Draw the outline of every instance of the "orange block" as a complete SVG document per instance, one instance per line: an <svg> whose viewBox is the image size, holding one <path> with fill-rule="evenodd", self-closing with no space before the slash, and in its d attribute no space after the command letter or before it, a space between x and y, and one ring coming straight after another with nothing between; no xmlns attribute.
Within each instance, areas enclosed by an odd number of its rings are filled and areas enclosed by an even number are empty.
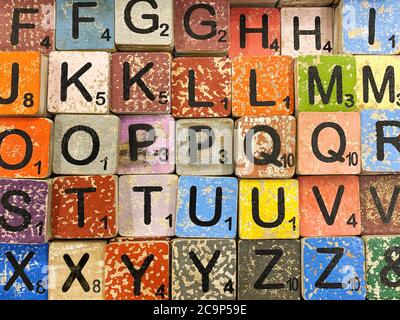
<svg viewBox="0 0 400 320"><path fill-rule="evenodd" d="M294 81L293 58L285 56L269 56L249 57L246 56L233 58L232 63L232 113L234 117L251 116L291 115L294 110Z"/></svg>
<svg viewBox="0 0 400 320"><path fill-rule="evenodd" d="M41 118L0 118L0 177L15 178L47 178L51 173L51 151L53 124L52 120Z"/></svg>

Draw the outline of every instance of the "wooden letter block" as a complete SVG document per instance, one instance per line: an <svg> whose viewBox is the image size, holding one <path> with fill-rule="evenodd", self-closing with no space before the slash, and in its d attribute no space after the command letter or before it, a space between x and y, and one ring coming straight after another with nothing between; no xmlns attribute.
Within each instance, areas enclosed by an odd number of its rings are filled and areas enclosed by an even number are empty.
<svg viewBox="0 0 400 320"><path fill-rule="evenodd" d="M104 114L109 112L109 100L110 54L105 52L87 52L66 52L51 52L49 60L48 104L48 111L55 114L62 113L75 113Z"/></svg>
<svg viewBox="0 0 400 320"><path fill-rule="evenodd" d="M159 53L139 52L137 53L116 53L111 56L111 70L112 74L111 79L111 109L114 113L125 114L162 114L170 112L171 97L171 55L168 53Z"/></svg>
<svg viewBox="0 0 400 320"><path fill-rule="evenodd" d="M47 98L47 85L48 59L37 52L0 52L0 116L10 116L14 115L23 116L45 116L47 112L46 110Z"/></svg>
<svg viewBox="0 0 400 320"><path fill-rule="evenodd" d="M321 55L333 53L333 16L334 10L330 7L315 7L311 8L281 8L281 29L282 47L281 51L282 55L287 55L295 57L302 55L315 54Z"/></svg>
<svg viewBox="0 0 400 320"><path fill-rule="evenodd" d="M154 0L150 1L122 0L115 0L115 15L116 45L120 51L171 51L174 46L174 25L173 0Z"/></svg>
<svg viewBox="0 0 400 320"><path fill-rule="evenodd" d="M299 208L298 181L293 179L285 180L241 180L239 184L239 237L242 239L295 239L299 238Z"/></svg>
<svg viewBox="0 0 400 320"><path fill-rule="evenodd" d="M69 241L65 242L61 241L55 241L50 243L49 248L49 300L104 300L104 267L105 251L106 241Z"/></svg>
<svg viewBox="0 0 400 320"><path fill-rule="evenodd" d="M53 123L51 120L42 118L0 118L0 177L15 178L47 178L51 173L51 159L52 145Z"/></svg>
<svg viewBox="0 0 400 320"><path fill-rule="evenodd" d="M29 245L21 244L0 244L0 300L47 300L48 295L46 283L48 275L47 266L48 268L48 244Z"/></svg>
<svg viewBox="0 0 400 320"><path fill-rule="evenodd" d="M301 175L330 175L359 174L361 169L360 158L360 115L356 112L300 112L298 118L298 125L297 132L299 132L297 150L298 157L297 166L297 173Z"/></svg>
<svg viewBox="0 0 400 320"><path fill-rule="evenodd" d="M176 126L176 153L177 159L176 170L178 175L232 175L234 170L233 157L233 135L234 123L232 119L182 119L177 121Z"/></svg>
<svg viewBox="0 0 400 320"><path fill-rule="evenodd" d="M296 89L296 100L297 112L309 111L314 112L323 111L321 112L355 111L357 105L356 86L357 82L355 57L346 55L315 56L304 56L297 58L295 63L296 77L295 83Z"/></svg>
<svg viewBox="0 0 400 320"><path fill-rule="evenodd" d="M179 179L176 224L176 236L181 237L214 238L235 238L236 234L237 216L238 182L236 178L226 177L209 177L181 176Z"/></svg>
<svg viewBox="0 0 400 320"><path fill-rule="evenodd" d="M90 1L82 0L56 0L56 44L57 50L106 50L110 51L114 49L114 0L94 0Z"/></svg>
<svg viewBox="0 0 400 320"><path fill-rule="evenodd" d="M400 300L400 293L399 289L400 285L398 268L400 252L400 236L367 236L363 238L366 245L366 266L367 288L367 300Z"/></svg>
<svg viewBox="0 0 400 320"><path fill-rule="evenodd" d="M304 299L309 300L364 300L366 296L365 271L365 262L364 243L362 239L357 237L317 237L313 238L305 238L301 239L302 245L302 294Z"/></svg>
<svg viewBox="0 0 400 320"><path fill-rule="evenodd" d="M272 117L244 117L236 121L235 126L235 159L236 165L235 174L240 177L251 178L289 178L293 176L295 172L296 154L296 119L291 116L274 116Z"/></svg>
<svg viewBox="0 0 400 320"><path fill-rule="evenodd" d="M173 173L175 165L175 122L173 117L169 115L162 115L158 116L124 116L120 117L121 123L120 139L119 162L118 174L133 174L156 173Z"/></svg>
<svg viewBox="0 0 400 320"><path fill-rule="evenodd" d="M228 0L174 0L175 14L174 20L175 24L175 50L178 55L225 55L229 48L230 37L229 32L230 5Z"/></svg>
<svg viewBox="0 0 400 320"><path fill-rule="evenodd" d="M0 242L5 243L45 243L49 236L47 232L48 221L50 209L50 196L49 185L47 181L35 180L0 179Z"/></svg>
<svg viewBox="0 0 400 320"><path fill-rule="evenodd" d="M168 300L169 294L170 245L168 241L155 240L153 241L127 241L110 243L106 247L105 272L105 300Z"/></svg>
<svg viewBox="0 0 400 320"><path fill-rule="evenodd" d="M281 40L281 31L280 10L273 8L243 7L235 7L230 9L230 35L231 39L229 51L229 55L231 58L237 56L278 55L280 54Z"/></svg>
<svg viewBox="0 0 400 320"><path fill-rule="evenodd" d="M55 18L55 0L7 0L2 2L0 10L0 23L2 30L0 37L0 51L38 51L42 53L47 54L54 50Z"/></svg>
<svg viewBox="0 0 400 320"><path fill-rule="evenodd" d="M174 175L129 175L127 176L121 176L119 180L119 233L121 236L146 238L153 237L170 237L175 235L175 221L177 196L178 176Z"/></svg>
<svg viewBox="0 0 400 320"><path fill-rule="evenodd" d="M310 176L306 177L299 177L299 196L300 218L300 232L302 237L315 236L344 236L359 235L361 232L361 220L359 186L359 180L357 176Z"/></svg>
<svg viewBox="0 0 400 320"><path fill-rule="evenodd" d="M172 295L172 300L234 300L236 296L236 245L235 240L201 239L175 239L172 243L172 273L171 277Z"/></svg>
<svg viewBox="0 0 400 320"><path fill-rule="evenodd" d="M221 117L228 117L231 113L231 60L227 58L198 57L194 58L187 57L183 58L177 58L172 61L172 112L173 116L181 118L198 118Z"/></svg>
<svg viewBox="0 0 400 320"><path fill-rule="evenodd" d="M300 300L300 241L296 240L266 240L262 241L244 240L239 240L238 245L238 300Z"/></svg>
<svg viewBox="0 0 400 320"><path fill-rule="evenodd" d="M232 114L234 117L251 116L291 115L294 110L294 84L293 61L292 57L276 56L251 57L247 56L234 58L232 64Z"/></svg>
<svg viewBox="0 0 400 320"><path fill-rule="evenodd" d="M117 235L117 196L117 178L113 176L67 176L53 178L52 195L52 208L51 217L52 237L58 239L111 238Z"/></svg>
<svg viewBox="0 0 400 320"><path fill-rule="evenodd" d="M115 174L117 169L119 141L119 118L113 115L57 115L55 118L55 127L53 155L53 169L56 174L78 175L87 174Z"/></svg>

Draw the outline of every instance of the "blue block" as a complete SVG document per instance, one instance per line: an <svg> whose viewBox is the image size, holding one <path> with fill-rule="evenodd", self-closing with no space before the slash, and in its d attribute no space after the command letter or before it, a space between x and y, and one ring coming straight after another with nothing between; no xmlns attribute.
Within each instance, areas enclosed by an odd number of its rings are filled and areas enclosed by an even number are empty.
<svg viewBox="0 0 400 320"><path fill-rule="evenodd" d="M115 45L114 12L114 0L57 0L56 5L56 46L57 50L113 50ZM94 18L94 22L78 22L79 30L78 38L74 38L73 31L73 3L77 4L82 2L89 3L95 3L97 6L89 7L79 7L78 11L80 19Z"/></svg>
<svg viewBox="0 0 400 320"><path fill-rule="evenodd" d="M220 177L180 176L178 186L178 198L176 224L176 236L181 237L222 238L235 238L237 226L237 211L238 189L238 182L236 178ZM220 199L219 205L217 199Z"/></svg>
<svg viewBox="0 0 400 320"><path fill-rule="evenodd" d="M47 300L48 295L47 288L48 266L48 244L32 245L10 244L0 244L0 300ZM12 284L15 272L15 268L22 267L24 264L23 273L27 276L18 276Z"/></svg>
<svg viewBox="0 0 400 320"><path fill-rule="evenodd" d="M396 148L398 143L400 142L400 110L374 110L363 110L361 113L361 134L362 156L362 171L368 173L391 173L400 172L400 151ZM391 140L387 140L387 138L394 138Z"/></svg>
<svg viewBox="0 0 400 320"><path fill-rule="evenodd" d="M302 265L303 275L302 290L304 299L309 300L364 300L366 296L365 275L364 265L365 261L364 244L362 239L357 237L318 237L314 238L306 238L302 239Z"/></svg>

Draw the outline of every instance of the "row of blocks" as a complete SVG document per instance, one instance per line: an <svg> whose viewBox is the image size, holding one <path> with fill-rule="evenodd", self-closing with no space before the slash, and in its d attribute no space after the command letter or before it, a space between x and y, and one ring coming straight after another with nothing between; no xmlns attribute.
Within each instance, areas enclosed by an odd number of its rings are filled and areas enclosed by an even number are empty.
<svg viewBox="0 0 400 320"><path fill-rule="evenodd" d="M20 245L0 244L0 299L59 299L153 300L157 299L190 300L230 300L237 299L298 300L301 296L307 300L352 300L375 299L399 299L399 274L400 236L370 236L363 239L356 237L321 237L298 240L238 240L195 239L154 240L142 241L123 238L114 239L108 244L104 241L81 241L53 242L49 245Z"/></svg>

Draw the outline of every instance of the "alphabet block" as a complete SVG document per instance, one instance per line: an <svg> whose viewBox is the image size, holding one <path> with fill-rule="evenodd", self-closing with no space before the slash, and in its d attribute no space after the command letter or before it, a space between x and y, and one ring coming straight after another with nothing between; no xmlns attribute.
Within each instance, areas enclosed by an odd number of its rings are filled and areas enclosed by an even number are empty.
<svg viewBox="0 0 400 320"><path fill-rule="evenodd" d="M50 242L49 249L49 300L104 300L104 262L106 241L70 241L66 242L58 241Z"/></svg>
<svg viewBox="0 0 400 320"><path fill-rule="evenodd" d="M1 76L0 85L0 116L11 116L15 115L22 116L46 116L47 90L47 77L48 59L37 52L0 52L0 72Z"/></svg>
<svg viewBox="0 0 400 320"><path fill-rule="evenodd" d="M53 123L50 119L38 118L0 118L0 177L13 178L47 178L51 173L51 167L52 163L51 159Z"/></svg>
<svg viewBox="0 0 400 320"><path fill-rule="evenodd" d="M116 45L120 51L171 51L174 46L174 23L173 0L136 1L132 0L115 0L115 15Z"/></svg>
<svg viewBox="0 0 400 320"><path fill-rule="evenodd" d="M49 59L48 106L48 111L55 114L62 113L81 113L104 114L109 112L109 85L110 63L110 54L105 52L88 52L66 51L64 52L51 52Z"/></svg>
<svg viewBox="0 0 400 320"><path fill-rule="evenodd" d="M289 178L293 176L295 172L296 152L296 119L291 116L274 116L272 117L244 117L236 121L235 126L235 161L236 163L235 174L240 177L251 178Z"/></svg>
<svg viewBox="0 0 400 320"><path fill-rule="evenodd" d="M123 236L134 237L170 237L175 235L175 223L177 194L178 176L174 175L156 175L152 176L146 175L130 175L128 176L121 176L119 180L119 234Z"/></svg>
<svg viewBox="0 0 400 320"><path fill-rule="evenodd" d="M331 6L332 4L336 4L341 0L279 0L278 5L278 6L299 7L306 6L317 7L322 6L320 7L327 6Z"/></svg>
<svg viewBox="0 0 400 320"><path fill-rule="evenodd" d="M282 55L287 55L295 57L302 55L316 54L320 55L324 55L333 53L333 48L334 44L333 39L333 20L334 12L332 7L311 7L297 8L281 8L281 37L282 47L281 51Z"/></svg>
<svg viewBox="0 0 400 320"><path fill-rule="evenodd" d="M120 117L121 123L120 140L119 163L118 174L133 174L156 173L173 173L175 165L175 123L173 117L169 115L161 115L157 116L124 116Z"/></svg>
<svg viewBox="0 0 400 320"><path fill-rule="evenodd" d="M114 0L94 0L90 1L82 0L57 0L56 5L56 44L57 50L104 50L109 51L114 50Z"/></svg>
<svg viewBox="0 0 400 320"><path fill-rule="evenodd" d="M294 109L294 86L293 61L292 57L272 56L247 57L237 57L233 59L232 68L232 113L233 117L250 116L292 115Z"/></svg>
<svg viewBox="0 0 400 320"><path fill-rule="evenodd" d="M5 243L45 243L49 236L47 230L49 214L50 198L49 185L47 181L34 180L0 179L0 197L1 201L0 210L0 242Z"/></svg>
<svg viewBox="0 0 400 320"><path fill-rule="evenodd" d="M336 175L359 174L361 169L360 158L360 115L356 112L300 112L297 119L298 123L297 131L302 134L298 135L297 155L298 153L297 169L297 173L301 175Z"/></svg>
<svg viewBox="0 0 400 320"><path fill-rule="evenodd" d="M171 55L168 53L161 53L139 52L137 53L117 53L112 55L111 60L112 77L111 80L111 109L114 113L127 114L161 114L170 112L171 96L170 81L171 83Z"/></svg>
<svg viewBox="0 0 400 320"><path fill-rule="evenodd" d="M242 239L295 239L299 238L299 230L298 181L293 179L282 180L240 180L239 185L239 237Z"/></svg>
<svg viewBox="0 0 400 320"><path fill-rule="evenodd" d="M180 8L175 11L174 23L175 25L175 50L177 55L225 55L229 48L230 37L229 30L230 6L228 0L174 0L174 8Z"/></svg>
<svg viewBox="0 0 400 320"><path fill-rule="evenodd" d="M170 259L169 257L170 245L168 241L155 240L153 241L129 241L109 243L106 247L105 270L105 300L168 300L169 296L169 279Z"/></svg>
<svg viewBox="0 0 400 320"><path fill-rule="evenodd" d="M230 33L231 39L229 51L229 57L243 56L272 55L280 55L281 39L281 33L280 10L273 8L241 7L233 7L230 12Z"/></svg>
<svg viewBox="0 0 400 320"><path fill-rule="evenodd" d="M176 151L177 161L176 170L178 175L232 175L234 170L233 157L233 131L234 123L232 119L182 119L177 121L176 126Z"/></svg>
<svg viewBox="0 0 400 320"><path fill-rule="evenodd" d="M355 111L357 106L356 85L357 85L356 62L355 57L346 55L315 56L303 56L296 59L295 67L296 77L296 104L298 112L306 111L314 112L323 111L321 112Z"/></svg>
<svg viewBox="0 0 400 320"><path fill-rule="evenodd" d="M48 267L48 244L39 244L35 245L29 244L0 244L0 300L47 300L48 295L46 287L46 280L48 276L47 265Z"/></svg>
<svg viewBox="0 0 400 320"><path fill-rule="evenodd" d="M364 243L362 239L357 237L319 237L314 238L302 238L302 292L303 298L307 300L364 300L366 296L365 271L365 262Z"/></svg>
<svg viewBox="0 0 400 320"><path fill-rule="evenodd" d="M344 236L359 235L361 232L361 217L359 197L359 180L357 176L309 176L305 177L299 177L299 196L300 218L300 232L302 237L317 236Z"/></svg>
<svg viewBox="0 0 400 320"><path fill-rule="evenodd" d="M243 240L238 240L238 300L300 300L300 241L296 240L267 240L263 241Z"/></svg>
<svg viewBox="0 0 400 320"><path fill-rule="evenodd" d="M238 182L236 178L224 177L210 177L183 176L179 177L176 225L176 236L181 237L214 238L233 238L236 236L237 214Z"/></svg>
<svg viewBox="0 0 400 320"><path fill-rule="evenodd" d="M235 240L201 239L176 239L172 241L172 268L171 270L172 300L234 300L236 296L236 245Z"/></svg>
<svg viewBox="0 0 400 320"><path fill-rule="evenodd" d="M38 51L42 53L47 54L54 50L55 16L55 0L8 0L2 2L2 6L0 10L0 24L2 27L2 32L0 35L0 51Z"/></svg>
<svg viewBox="0 0 400 320"><path fill-rule="evenodd" d="M57 115L55 118L55 127L53 155L53 169L55 174L66 174L70 175L75 174L115 174L117 170L118 155L119 121L118 117L111 115Z"/></svg>
<svg viewBox="0 0 400 320"><path fill-rule="evenodd" d="M52 237L56 239L72 239L111 238L117 235L117 208L116 204L117 194L117 179L113 176L66 176L53 178L52 195L52 209L51 213L52 221L51 225L52 233Z"/></svg>
<svg viewBox="0 0 400 320"><path fill-rule="evenodd" d="M197 57L195 58L185 57L174 59L172 63L172 112L173 116L183 118L193 118L226 117L230 115L231 111L231 60L227 58Z"/></svg>
<svg viewBox="0 0 400 320"><path fill-rule="evenodd" d="M229 0L231 5L231 7L238 6L244 6L248 5L273 7L277 4L278 0Z"/></svg>

